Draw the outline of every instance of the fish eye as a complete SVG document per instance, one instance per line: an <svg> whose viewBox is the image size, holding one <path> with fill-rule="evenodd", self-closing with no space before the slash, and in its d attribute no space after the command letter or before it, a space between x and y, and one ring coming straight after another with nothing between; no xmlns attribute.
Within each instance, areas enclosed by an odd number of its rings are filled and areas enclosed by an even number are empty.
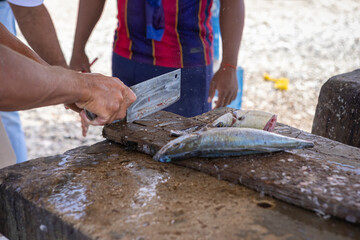
<svg viewBox="0 0 360 240"><path fill-rule="evenodd" d="M237 119L241 121L245 119L245 116L241 116Z"/></svg>

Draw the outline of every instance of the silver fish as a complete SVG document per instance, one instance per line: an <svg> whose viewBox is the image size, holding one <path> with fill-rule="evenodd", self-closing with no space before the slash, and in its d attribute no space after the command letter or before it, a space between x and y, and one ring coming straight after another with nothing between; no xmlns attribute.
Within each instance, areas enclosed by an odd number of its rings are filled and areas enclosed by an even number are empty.
<svg viewBox="0 0 360 240"><path fill-rule="evenodd" d="M227 113L221 116L215 120L212 124L212 126L217 127L233 127L252 128L264 130L269 131L273 131L277 121L277 116L271 113L260 111L251 110L251 111L238 110L236 111Z"/></svg>
<svg viewBox="0 0 360 240"><path fill-rule="evenodd" d="M214 157L235 156L258 153L265 153L283 151L293 149L298 149L311 147L315 146L312 142L288 137L261 130L246 128L226 128L213 128L206 130L184 135L169 142L165 145L154 155L153 159L162 162L169 162L172 160L182 159L194 157Z"/></svg>
<svg viewBox="0 0 360 240"><path fill-rule="evenodd" d="M221 116L211 123L204 126L197 126L184 129L180 130L171 130L169 135L178 137L187 134L189 134L202 129L202 128L221 127L231 127L250 128L259 129L272 132L276 125L277 119L277 115L270 113L261 111L249 110L250 111L237 110L237 111L226 113Z"/></svg>

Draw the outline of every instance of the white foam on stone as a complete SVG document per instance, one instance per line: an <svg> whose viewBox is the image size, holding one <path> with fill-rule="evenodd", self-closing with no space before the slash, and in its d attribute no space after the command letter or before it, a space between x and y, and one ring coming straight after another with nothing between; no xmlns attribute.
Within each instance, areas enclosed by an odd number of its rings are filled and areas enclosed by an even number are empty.
<svg viewBox="0 0 360 240"><path fill-rule="evenodd" d="M60 213L66 216L72 217L77 220L84 216L85 216L85 210L88 204L86 193L86 187L81 184L77 183L72 183L70 180L66 185L62 186L60 190L56 193L51 195L47 202L53 205L55 210Z"/></svg>

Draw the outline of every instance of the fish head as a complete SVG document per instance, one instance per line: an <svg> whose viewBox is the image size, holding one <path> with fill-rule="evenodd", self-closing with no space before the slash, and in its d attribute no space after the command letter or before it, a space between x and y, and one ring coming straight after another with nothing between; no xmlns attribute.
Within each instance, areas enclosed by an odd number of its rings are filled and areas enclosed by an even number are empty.
<svg viewBox="0 0 360 240"><path fill-rule="evenodd" d="M234 116L232 112L230 112L221 116L215 120L212 124L212 126L217 127L228 127L232 126L233 123L234 125L235 120Z"/></svg>
<svg viewBox="0 0 360 240"><path fill-rule="evenodd" d="M275 127L277 120L277 116L271 113L260 111L245 111L239 110L232 113L235 119L235 121L232 126L233 127L252 128L269 131L273 131Z"/></svg>
<svg viewBox="0 0 360 240"><path fill-rule="evenodd" d="M171 141L162 147L154 156L154 160L162 162L171 162L171 160L179 158L183 158L185 156L189 156L190 158L193 153L198 149L201 142L196 140L199 136L199 133L194 133L190 134L187 134L183 135L172 141Z"/></svg>

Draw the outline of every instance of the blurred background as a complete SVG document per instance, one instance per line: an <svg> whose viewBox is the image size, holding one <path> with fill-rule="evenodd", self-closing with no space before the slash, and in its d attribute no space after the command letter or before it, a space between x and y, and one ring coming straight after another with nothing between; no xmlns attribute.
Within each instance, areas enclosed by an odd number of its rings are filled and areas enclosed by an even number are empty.
<svg viewBox="0 0 360 240"><path fill-rule="evenodd" d="M242 105L243 110L261 110L277 114L279 122L310 132L320 89L323 83L333 76L342 73L352 71L360 67L360 2L356 0L245 0L246 12L245 27L239 57L239 64L244 70L244 79ZM26 138L29 159L62 153L67 150L83 145L89 145L103 140L101 133L102 127L91 127L86 138L82 137L80 124L78 115L60 105L20 112ZM92 71L111 76L111 60L113 36L116 25L116 19L117 9L115 0L108 0L101 18L88 42L86 49L90 60L99 57L98 61L92 66ZM71 55L76 23L78 0L67 1L61 0L45 0L45 4L51 15L56 28L62 49L68 62ZM264 81L263 73L268 73L271 77L276 78L284 77L289 79L288 90L282 90L274 89L274 82ZM24 40L19 29L18 36Z"/></svg>

